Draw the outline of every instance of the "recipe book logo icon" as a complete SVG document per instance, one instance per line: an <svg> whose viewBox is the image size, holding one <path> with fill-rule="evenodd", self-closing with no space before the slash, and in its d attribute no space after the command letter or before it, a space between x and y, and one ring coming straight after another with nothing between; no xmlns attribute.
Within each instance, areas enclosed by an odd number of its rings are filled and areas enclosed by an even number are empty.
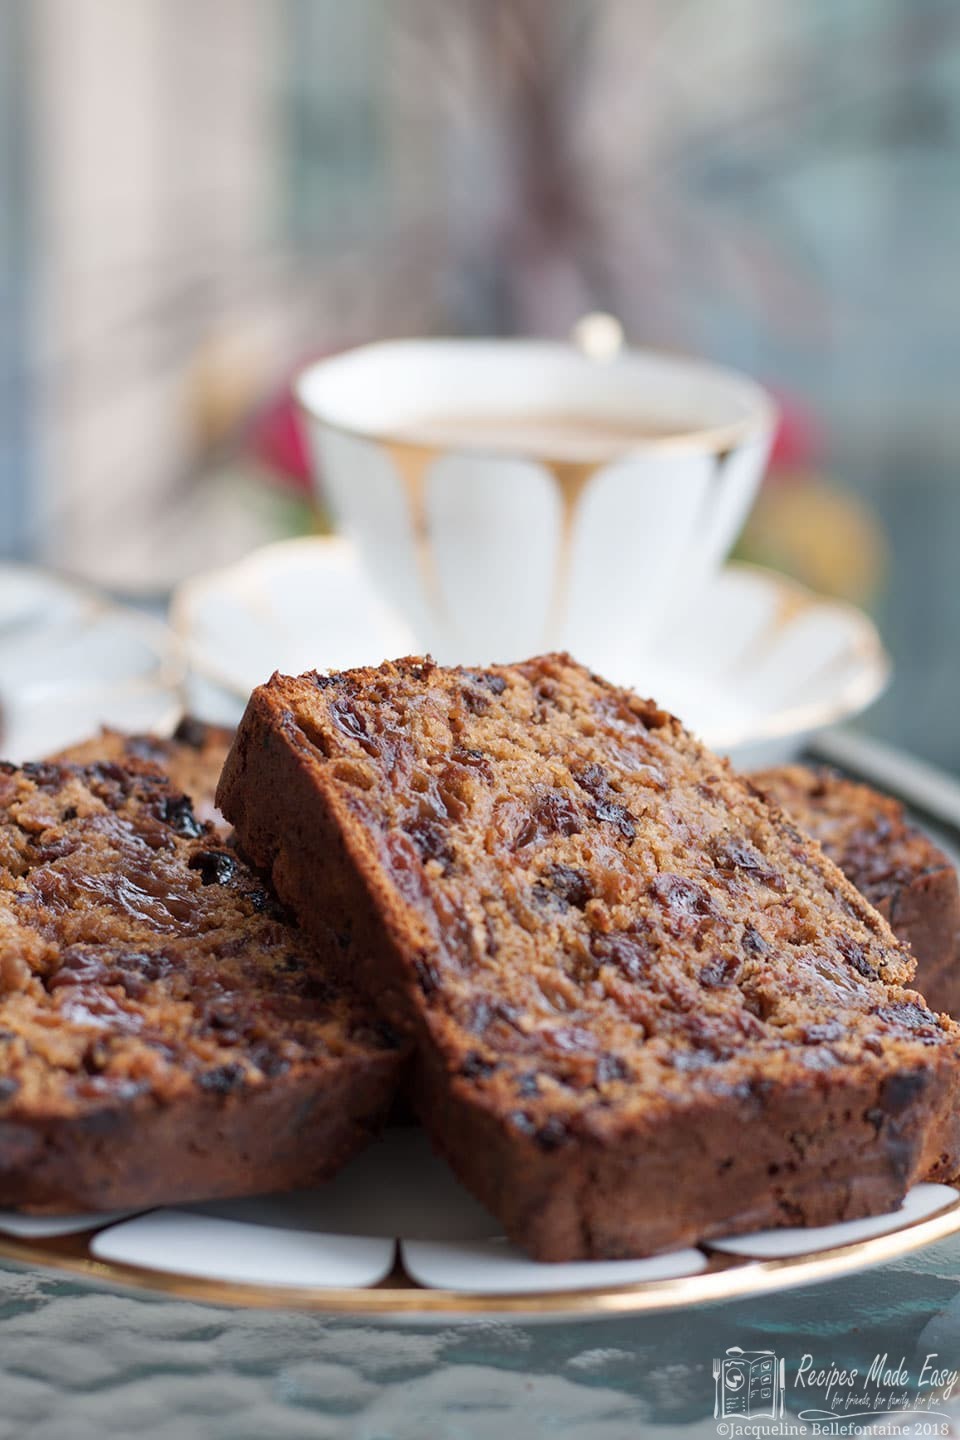
<svg viewBox="0 0 960 1440"><path fill-rule="evenodd" d="M774 1419L783 1418L784 1392L784 1361L778 1358L773 1351L745 1351L735 1345L727 1349L724 1357L713 1360L713 1375L715 1387L714 1418Z"/></svg>

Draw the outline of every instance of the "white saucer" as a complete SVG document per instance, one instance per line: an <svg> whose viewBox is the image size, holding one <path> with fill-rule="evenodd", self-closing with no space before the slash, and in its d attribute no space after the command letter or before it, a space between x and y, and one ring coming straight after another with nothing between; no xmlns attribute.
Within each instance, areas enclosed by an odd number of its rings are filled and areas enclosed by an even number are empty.
<svg viewBox="0 0 960 1440"><path fill-rule="evenodd" d="M818 598L784 576L754 567L731 563L718 574L695 608L640 653L625 653L607 677L634 688L674 711L710 744L745 765L769 763L796 753L809 733L855 715L879 695L889 676L889 663L875 628L867 616L847 604ZM251 689L277 669L290 673L374 663L419 649L411 629L379 598L348 542L334 538L309 538L270 545L234 565L193 578L175 592L170 618L188 653L195 681L190 703L209 719L237 719Z"/></svg>
<svg viewBox="0 0 960 1440"><path fill-rule="evenodd" d="M17 762L39 759L96 732L104 724L130 730L168 731L176 722L182 709L183 660L177 640L165 624L139 611L113 604L94 592L32 567L5 563L0 566L0 758Z"/></svg>

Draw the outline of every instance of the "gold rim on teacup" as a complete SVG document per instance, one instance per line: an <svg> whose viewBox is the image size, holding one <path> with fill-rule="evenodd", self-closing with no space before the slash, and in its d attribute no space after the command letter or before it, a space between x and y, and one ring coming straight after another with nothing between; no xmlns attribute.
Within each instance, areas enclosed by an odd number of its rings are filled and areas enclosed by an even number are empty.
<svg viewBox="0 0 960 1440"><path fill-rule="evenodd" d="M443 663L473 662L510 648L527 653L553 649L578 650L595 669L608 672L630 626L669 612L666 576L681 575L688 595L699 591L724 560L753 501L773 441L777 408L760 385L735 371L663 352L623 347L598 358L573 344L532 339L430 339L375 342L317 362L303 370L293 386L322 492L340 528L354 540L368 569L423 643ZM509 584L490 583L500 573Z"/></svg>

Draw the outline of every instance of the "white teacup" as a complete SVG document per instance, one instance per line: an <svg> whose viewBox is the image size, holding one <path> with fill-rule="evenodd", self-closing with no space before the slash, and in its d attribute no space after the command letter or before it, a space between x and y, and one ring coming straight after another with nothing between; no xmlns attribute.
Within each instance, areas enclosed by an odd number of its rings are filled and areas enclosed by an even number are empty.
<svg viewBox="0 0 960 1440"><path fill-rule="evenodd" d="M535 341L412 340L368 345L313 365L300 376L296 387L324 491L339 527L352 538L380 589L410 623L422 648L445 663L481 664L563 647L613 678L632 673L647 641L691 605L728 553L750 508L767 460L775 426L775 408L762 388L738 374L686 359L626 348L606 360L591 359L574 345Z"/></svg>

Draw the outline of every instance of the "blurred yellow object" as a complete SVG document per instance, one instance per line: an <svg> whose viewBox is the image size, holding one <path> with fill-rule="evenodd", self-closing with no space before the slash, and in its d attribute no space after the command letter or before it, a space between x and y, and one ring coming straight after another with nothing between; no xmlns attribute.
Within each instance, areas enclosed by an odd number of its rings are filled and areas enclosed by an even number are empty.
<svg viewBox="0 0 960 1440"><path fill-rule="evenodd" d="M219 445L230 436L236 434L263 397L269 383L270 371L267 358L256 339L247 335L222 333L207 338L195 351L188 369L186 398L195 448L201 453Z"/></svg>
<svg viewBox="0 0 960 1440"><path fill-rule="evenodd" d="M768 566L796 578L817 592L862 604L869 602L880 588L887 569L887 544L884 534L869 508L858 497L829 488L819 477L802 472L781 473L760 494L736 549L740 557Z"/></svg>

